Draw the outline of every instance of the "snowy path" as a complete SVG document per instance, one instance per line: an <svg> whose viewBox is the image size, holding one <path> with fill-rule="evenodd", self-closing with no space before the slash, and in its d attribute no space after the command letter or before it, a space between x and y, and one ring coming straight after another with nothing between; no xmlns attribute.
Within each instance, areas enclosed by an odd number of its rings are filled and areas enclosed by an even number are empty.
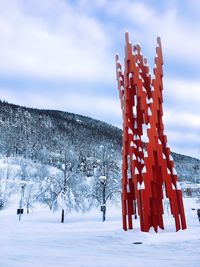
<svg viewBox="0 0 200 267"><path fill-rule="evenodd" d="M153 233L143 233L139 232L138 221L135 229L126 233L121 230L121 226L120 209L113 208L108 215L108 220L105 224L100 221L100 215L97 211L84 215L77 214L69 215L67 222L63 225L59 223L59 214L52 214L46 210L35 211L29 215L24 215L21 222L18 222L17 216L12 214L14 211L10 209L0 212L0 267L58 267L64 266L67 267L129 267L133 266L140 267L146 266L161 267L177 266L186 267L200 267L200 225L196 217L196 211L192 211L190 207L196 207L192 199L186 199L185 202L187 217L188 229L185 231L174 232L173 220L167 216L165 219L166 225L166 230L157 234ZM144 244L138 245L132 243L140 240Z"/></svg>

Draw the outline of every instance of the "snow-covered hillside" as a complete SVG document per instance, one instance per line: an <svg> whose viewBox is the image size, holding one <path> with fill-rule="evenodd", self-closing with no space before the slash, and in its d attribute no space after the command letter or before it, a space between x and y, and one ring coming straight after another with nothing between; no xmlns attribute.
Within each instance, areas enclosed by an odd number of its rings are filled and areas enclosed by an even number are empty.
<svg viewBox="0 0 200 267"><path fill-rule="evenodd" d="M122 131L119 129L103 122L79 115L65 112L48 110L42 110L27 108L0 101L0 156L7 157L21 157L28 158L41 163L57 166L59 162L64 161L64 156L65 152L72 151L74 161L79 161L79 164L85 164L86 158L95 159L87 164L86 171L90 173L95 165L95 161L99 160L103 146L107 151L108 155L113 156L113 152L116 159L121 160ZM179 178L182 180L189 180L195 182L200 180L200 160L172 152ZM118 175L121 176L120 170Z"/></svg>
<svg viewBox="0 0 200 267"><path fill-rule="evenodd" d="M153 231L149 233L141 233L139 230L138 220L135 221L135 227L133 231L123 232L121 225L121 207L109 207L108 212L108 221L102 224L99 210L94 210L87 214L73 213L67 219L65 224L59 224L59 213L53 214L46 209L36 208L28 215L23 215L22 219L19 223L16 213L16 207L12 206L0 212L0 266L5 267L69 267L130 267L134 266L139 267L167 267L171 266L186 267L200 267L200 224L196 215L196 210L190 209L198 207L194 199L184 199L188 229L184 231L175 232L174 222L170 215L165 215L164 221L166 229L156 234ZM133 244L136 242L142 242L142 244Z"/></svg>

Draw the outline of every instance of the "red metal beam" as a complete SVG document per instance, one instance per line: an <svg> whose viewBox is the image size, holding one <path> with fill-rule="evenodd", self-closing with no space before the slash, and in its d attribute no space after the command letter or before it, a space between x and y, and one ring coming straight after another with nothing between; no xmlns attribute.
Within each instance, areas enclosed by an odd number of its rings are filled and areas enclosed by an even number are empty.
<svg viewBox="0 0 200 267"><path fill-rule="evenodd" d="M164 230L163 215L164 211L163 206L163 188L165 188L166 194L170 202L171 212L175 220L176 230L185 229L186 225L182 195L178 180L177 174L174 167L174 162L167 141L167 136L164 134L163 113L162 105L163 101L163 85L162 81L163 75L163 58L160 37L157 38L155 65L153 71L153 76L150 74L147 59L142 56L140 44L133 46L129 41L129 36L126 32L125 37L126 42L125 49L125 59L124 72L118 56L116 54L116 71L123 118L123 145L122 156L123 160L122 169L122 206L123 228L125 230L133 228L132 215L136 212L134 209L134 202L137 202L137 208L140 219L140 223L141 231L147 232L152 226L157 233L158 227Z"/></svg>

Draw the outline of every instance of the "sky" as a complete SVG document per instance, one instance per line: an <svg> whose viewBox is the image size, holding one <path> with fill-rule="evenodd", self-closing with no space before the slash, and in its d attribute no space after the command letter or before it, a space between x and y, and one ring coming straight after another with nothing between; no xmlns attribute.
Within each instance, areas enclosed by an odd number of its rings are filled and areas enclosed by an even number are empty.
<svg viewBox="0 0 200 267"><path fill-rule="evenodd" d="M0 99L13 103L36 108L61 110L80 114L104 121L121 128L122 124L122 118L116 80L115 63L115 54L119 53L123 62L124 54L124 34L128 29L132 43L140 43L142 47L142 52L148 59L151 69L154 64L153 59L155 55L156 37L161 36L164 59L164 117L165 129L172 151L200 158L200 18L199 14L200 6L199 0L100 0L0 0Z"/></svg>

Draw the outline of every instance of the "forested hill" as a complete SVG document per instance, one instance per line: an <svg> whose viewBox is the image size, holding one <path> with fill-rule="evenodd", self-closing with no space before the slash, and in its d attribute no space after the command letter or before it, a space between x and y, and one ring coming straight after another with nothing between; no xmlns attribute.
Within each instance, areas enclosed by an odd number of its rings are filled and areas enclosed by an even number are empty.
<svg viewBox="0 0 200 267"><path fill-rule="evenodd" d="M35 161L45 164L50 164L54 165L55 162L62 161L63 157L66 152L70 152L76 160L83 161L89 158L98 158L100 153L107 151L106 153L111 155L120 160L121 156L121 136L123 131L106 123L83 116L66 112L47 110L42 110L23 107L5 102L0 101L0 152L1 156L12 157L10 156L29 158ZM180 178L191 180L199 179L200 175L200 161L194 158L181 155L176 153L172 153L176 166Z"/></svg>
<svg viewBox="0 0 200 267"><path fill-rule="evenodd" d="M59 111L33 109L11 104L0 102L0 154L8 156L22 156L45 163L47 163L55 160L65 153L62 152L69 149L77 155L85 157L91 156L95 156L98 150L104 146L120 153L121 149L121 130L106 123L83 116L65 112Z"/></svg>

